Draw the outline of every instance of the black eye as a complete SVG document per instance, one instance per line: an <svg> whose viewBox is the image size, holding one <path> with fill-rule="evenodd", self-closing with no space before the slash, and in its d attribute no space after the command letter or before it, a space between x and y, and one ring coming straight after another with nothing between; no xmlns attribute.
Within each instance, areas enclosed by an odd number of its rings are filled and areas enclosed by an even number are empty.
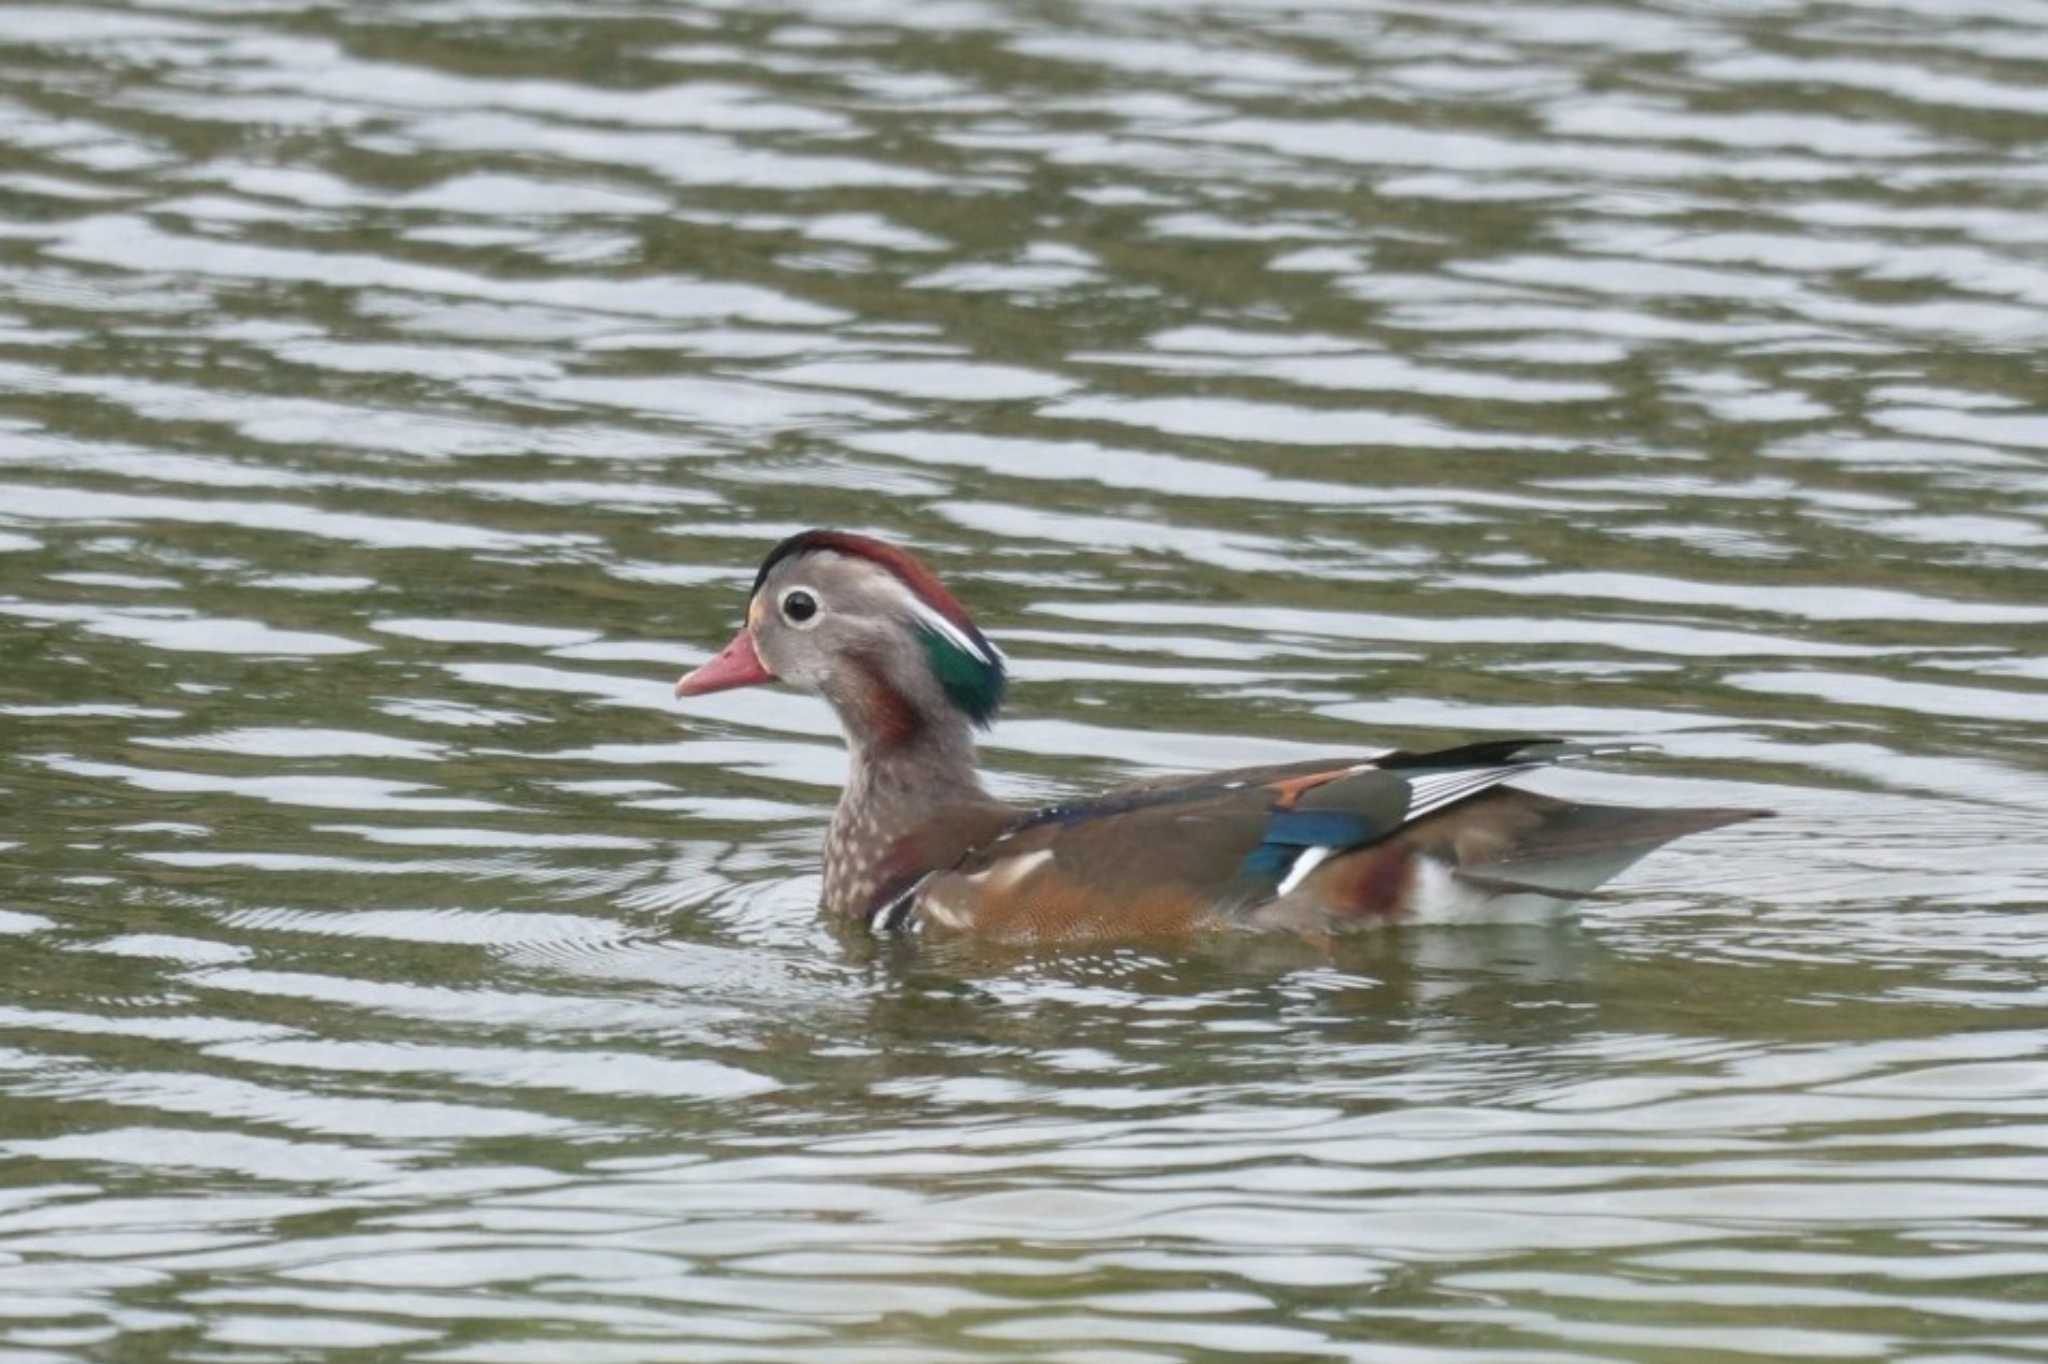
<svg viewBox="0 0 2048 1364"><path fill-rule="evenodd" d="M796 589L787 593L782 599L781 608L783 616L793 624L803 624L814 618L819 611L819 604L811 593L802 589Z"/></svg>

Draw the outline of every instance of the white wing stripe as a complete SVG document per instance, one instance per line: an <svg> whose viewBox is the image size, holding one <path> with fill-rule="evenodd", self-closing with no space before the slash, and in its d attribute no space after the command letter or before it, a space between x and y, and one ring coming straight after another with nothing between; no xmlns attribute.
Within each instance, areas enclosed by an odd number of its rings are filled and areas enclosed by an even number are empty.
<svg viewBox="0 0 2048 1364"><path fill-rule="evenodd" d="M1432 774L1409 779L1412 809L1432 808L1501 780L1516 768L1491 768Z"/></svg>
<svg viewBox="0 0 2048 1364"><path fill-rule="evenodd" d="M1403 823L1411 822L1466 797L1536 768L1540 764L1516 764L1507 766L1429 774L1409 778L1411 798Z"/></svg>
<svg viewBox="0 0 2048 1364"><path fill-rule="evenodd" d="M1304 850L1295 860L1286 876L1280 883L1275 892L1275 897L1285 896L1299 885L1321 863L1337 853L1339 849L1328 846L1313 846Z"/></svg>

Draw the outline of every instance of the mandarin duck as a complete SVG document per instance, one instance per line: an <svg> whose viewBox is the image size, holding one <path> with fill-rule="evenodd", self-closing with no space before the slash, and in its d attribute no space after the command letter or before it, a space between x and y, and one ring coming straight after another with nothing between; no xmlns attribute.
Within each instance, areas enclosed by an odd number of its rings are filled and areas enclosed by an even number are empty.
<svg viewBox="0 0 2048 1364"><path fill-rule="evenodd" d="M1542 737L1489 740L1436 751L1304 762L1138 782L1093 798L1033 809L993 799L978 778L973 731L991 724L1007 690L1004 658L932 572L905 550L859 534L812 529L776 544L756 572L743 626L721 652L675 684L679 699L776 681L822 697L836 713L851 752L851 773L831 821L823 856L822 909L835 920L875 930L938 930L1018 943L1132 939L1223 929L1291 930L1318 941L1336 930L1395 921L1468 922L1546 918L1668 840L1770 812L1719 808L1647 809L1569 802L1502 784L1545 766L1640 747L1575 744Z"/></svg>

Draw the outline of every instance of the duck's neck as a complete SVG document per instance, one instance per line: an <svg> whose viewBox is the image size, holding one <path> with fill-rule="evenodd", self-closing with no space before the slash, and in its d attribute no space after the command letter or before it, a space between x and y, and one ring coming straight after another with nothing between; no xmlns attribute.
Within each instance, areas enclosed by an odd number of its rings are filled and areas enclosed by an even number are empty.
<svg viewBox="0 0 2048 1364"><path fill-rule="evenodd" d="M877 896L929 869L918 864L916 832L938 816L959 806L990 801L978 778L972 734L965 718L952 713L928 717L909 734L880 736L849 732L851 771L829 829L824 854L823 906L831 915L859 918L871 909Z"/></svg>

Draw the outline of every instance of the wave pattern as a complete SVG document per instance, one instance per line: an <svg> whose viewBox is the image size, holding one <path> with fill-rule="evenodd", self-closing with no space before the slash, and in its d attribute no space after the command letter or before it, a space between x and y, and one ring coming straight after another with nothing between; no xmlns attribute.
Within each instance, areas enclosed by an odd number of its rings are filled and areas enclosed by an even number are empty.
<svg viewBox="0 0 2048 1364"><path fill-rule="evenodd" d="M0 1351L10 1360L282 1357L316 1350L434 1361L1272 1360L2009 1359L2038 1357L2048 1259L2043 721L2048 702L2048 419L2042 416L2048 7L2011 3L1049 5L1026 3L168 3L0 10L0 945L12 965L0 1011ZM1771 804L1784 816L1660 854L1574 932L1385 935L1325 955L1277 942L1036 958L841 943L814 919L816 838L843 768L827 714L789 694L710 697L678 716L667 683L724 639L763 545L820 522L920 544L1013 655L1021 686L987 753L1003 793L1033 800L1137 773L1516 732L1652 738L1664 757L1553 780L1591 798Z"/></svg>

